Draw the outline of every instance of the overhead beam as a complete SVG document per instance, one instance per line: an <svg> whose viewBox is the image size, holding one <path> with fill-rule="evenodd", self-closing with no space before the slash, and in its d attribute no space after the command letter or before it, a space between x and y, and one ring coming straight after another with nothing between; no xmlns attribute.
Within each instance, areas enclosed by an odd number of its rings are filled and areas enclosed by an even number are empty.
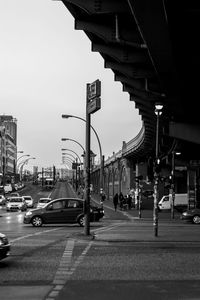
<svg viewBox="0 0 200 300"><path fill-rule="evenodd" d="M141 67L136 67L128 64L124 64L107 61L105 61L105 68L108 68L113 69L119 71L119 72L124 74L129 77L138 78L152 78L155 76L155 72L154 74L151 69L144 69Z"/></svg>
<svg viewBox="0 0 200 300"><path fill-rule="evenodd" d="M143 63L143 64L148 62L147 57L143 52L130 50L130 48L121 46L122 45L116 44L110 44L112 45L104 44L100 44L92 43L92 51L99 52L103 53L113 58L119 62L128 63Z"/></svg>
<svg viewBox="0 0 200 300"><path fill-rule="evenodd" d="M64 5L67 7L67 4L72 4L80 8L89 14L109 14L114 12L115 13L124 13L128 11L128 4L124 3L122 2L124 1L108 0L110 1L104 0L95 0L91 1L75 0L63 0Z"/></svg>

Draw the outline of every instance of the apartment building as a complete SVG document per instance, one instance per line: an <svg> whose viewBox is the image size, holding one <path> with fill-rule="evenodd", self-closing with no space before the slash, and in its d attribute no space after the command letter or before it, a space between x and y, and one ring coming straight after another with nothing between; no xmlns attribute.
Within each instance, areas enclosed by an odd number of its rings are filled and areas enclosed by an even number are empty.
<svg viewBox="0 0 200 300"><path fill-rule="evenodd" d="M4 175L5 182L7 181L11 182L12 176L13 178L16 171L17 149L17 119L10 115L0 115L0 175L1 183Z"/></svg>

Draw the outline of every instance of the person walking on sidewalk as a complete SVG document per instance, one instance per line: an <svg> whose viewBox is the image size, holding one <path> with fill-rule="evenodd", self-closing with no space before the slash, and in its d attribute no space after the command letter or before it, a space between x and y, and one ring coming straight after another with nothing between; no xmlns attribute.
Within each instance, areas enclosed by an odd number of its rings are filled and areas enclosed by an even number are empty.
<svg viewBox="0 0 200 300"><path fill-rule="evenodd" d="M113 198L113 202L115 211L117 210L118 202L118 197L119 199L118 194L119 193L116 193Z"/></svg>
<svg viewBox="0 0 200 300"><path fill-rule="evenodd" d="M123 210L124 198L123 193L122 195L122 191L121 193L120 191L119 198L120 209Z"/></svg>

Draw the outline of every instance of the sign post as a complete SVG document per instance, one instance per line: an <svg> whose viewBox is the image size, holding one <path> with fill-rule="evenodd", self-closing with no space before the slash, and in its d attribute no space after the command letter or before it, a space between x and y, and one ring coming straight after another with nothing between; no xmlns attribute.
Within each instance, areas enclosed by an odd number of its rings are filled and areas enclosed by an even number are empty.
<svg viewBox="0 0 200 300"><path fill-rule="evenodd" d="M85 219L85 235L90 235L90 138L91 114L97 111L101 108L101 101L100 97L101 93L101 83L98 79L92 83L88 84L87 83L86 92L86 145L85 150L86 148L85 165L86 170L85 185L85 207L84 211Z"/></svg>

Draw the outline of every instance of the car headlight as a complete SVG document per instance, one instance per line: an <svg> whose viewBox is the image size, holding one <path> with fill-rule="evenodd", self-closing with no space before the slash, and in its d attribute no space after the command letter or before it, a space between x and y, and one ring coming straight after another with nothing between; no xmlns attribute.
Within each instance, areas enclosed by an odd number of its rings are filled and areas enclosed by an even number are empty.
<svg viewBox="0 0 200 300"><path fill-rule="evenodd" d="M183 216L187 216L189 214L187 212L183 212L182 214Z"/></svg>
<svg viewBox="0 0 200 300"><path fill-rule="evenodd" d="M0 241L0 246L4 244L1 238Z"/></svg>
<svg viewBox="0 0 200 300"><path fill-rule="evenodd" d="M26 216L28 216L32 215L32 212L30 211L29 210L26 214Z"/></svg>

